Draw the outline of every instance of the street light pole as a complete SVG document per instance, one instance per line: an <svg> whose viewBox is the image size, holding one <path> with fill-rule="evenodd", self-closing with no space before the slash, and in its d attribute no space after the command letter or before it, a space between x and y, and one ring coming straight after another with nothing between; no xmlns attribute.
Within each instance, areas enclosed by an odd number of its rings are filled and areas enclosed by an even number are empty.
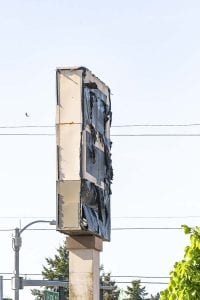
<svg viewBox="0 0 200 300"><path fill-rule="evenodd" d="M13 242L14 258L14 287L15 291L14 293L15 297L14 298L15 300L19 300L19 279L20 281L19 274L19 252L21 245L21 239L20 232L19 228L15 228L15 233L14 237L12 241Z"/></svg>
<svg viewBox="0 0 200 300"><path fill-rule="evenodd" d="M45 220L37 220L28 224L21 229L17 228L15 228L15 232L14 236L12 240L12 245L14 252L14 260L13 285L13 289L15 290L14 295L14 300L19 300L20 279L19 272L19 253L22 243L21 235L23 231L27 229L30 226L36 223L48 223L51 225L56 225L56 221L54 220L49 221Z"/></svg>

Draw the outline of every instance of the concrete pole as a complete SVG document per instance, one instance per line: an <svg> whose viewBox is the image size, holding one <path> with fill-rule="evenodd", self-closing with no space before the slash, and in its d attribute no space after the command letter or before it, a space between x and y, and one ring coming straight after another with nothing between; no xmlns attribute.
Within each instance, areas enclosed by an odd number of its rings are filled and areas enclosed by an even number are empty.
<svg viewBox="0 0 200 300"><path fill-rule="evenodd" d="M99 282L100 255L100 251L102 251L102 247L103 243L101 238L94 236L72 236L67 238L67 247L69 251L69 296L70 300L99 300L100 295L99 294L100 287Z"/></svg>

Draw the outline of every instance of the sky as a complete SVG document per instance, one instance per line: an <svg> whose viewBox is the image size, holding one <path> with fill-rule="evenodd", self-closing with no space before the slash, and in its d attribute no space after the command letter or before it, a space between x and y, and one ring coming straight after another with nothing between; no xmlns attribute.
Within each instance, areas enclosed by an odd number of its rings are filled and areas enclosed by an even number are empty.
<svg viewBox="0 0 200 300"><path fill-rule="evenodd" d="M137 124L199 124L200 99L200 39L199 1L173 0L164 1L154 0L133 1L129 0L92 1L44 0L0 1L0 138L1 142L0 155L0 236L1 240L0 255L0 273L4 273L4 297L13 296L10 279L13 268L13 252L11 244L13 229L18 226L22 227L33 220L42 219L48 220L56 217L56 169L55 136L23 136L1 135L7 133L54 133L54 128L1 128L9 126L54 125L56 104L55 79L55 71L57 67L84 65L111 87L112 95L113 126ZM144 136L112 136L113 145L112 152L114 175L112 190L112 235L110 244L105 241L101 261L106 271L111 271L113 275L131 277L116 277L116 281L129 281L135 276L165 277L169 275L174 263L182 258L184 248L189 241L179 229L143 229L147 228L179 228L183 223L190 226L199 225L200 193L199 177L200 173L200 136L145 136L149 134L200 134L200 126L159 126L112 127L111 134L139 134ZM24 274L40 273L46 257L53 256L56 248L63 243L65 236L48 225L40 224L31 228L48 230L27 230L23 232L20 254L20 272ZM167 285L146 283L146 290L154 295ZM30 289L26 288L20 292L21 299L32 300ZM143 278L143 282L167 282L167 279L153 279ZM39 277L27 274L27 278ZM128 227L133 229L115 230ZM127 284L118 284L124 288Z"/></svg>

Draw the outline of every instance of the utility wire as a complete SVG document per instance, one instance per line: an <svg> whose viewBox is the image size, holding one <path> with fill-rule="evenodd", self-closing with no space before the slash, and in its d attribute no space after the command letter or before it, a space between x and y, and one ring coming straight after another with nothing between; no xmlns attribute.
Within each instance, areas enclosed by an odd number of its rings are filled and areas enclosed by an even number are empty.
<svg viewBox="0 0 200 300"><path fill-rule="evenodd" d="M116 231L127 230L182 230L182 228L180 227L115 227L113 228L110 229ZM54 231L57 229L49 228L31 228L26 230L33 231L39 231L43 230L50 231Z"/></svg>
<svg viewBox="0 0 200 300"><path fill-rule="evenodd" d="M130 230L182 230L182 228L180 227L115 227L117 228L113 227L115 228L111 228L111 230L115 231ZM46 228L28 228L30 229L26 229L26 231L56 231L56 229ZM13 231L16 229L14 228L11 228L7 229L0 229L0 232Z"/></svg>
<svg viewBox="0 0 200 300"><path fill-rule="evenodd" d="M12 125L10 126L0 126L0 129L13 129L28 128L55 128L55 126L51 125L20 125L14 126L16 125Z"/></svg>
<svg viewBox="0 0 200 300"><path fill-rule="evenodd" d="M115 216L117 217L112 217L112 219L179 219L194 218L200 218L200 216Z"/></svg>
<svg viewBox="0 0 200 300"><path fill-rule="evenodd" d="M200 136L200 133L139 133L134 134L130 133L131 134L111 134L111 136L116 137L196 137ZM111 127L118 128L122 128L139 127L189 127L200 126L200 123L190 123L186 124L130 124L114 125ZM0 126L0 129L9 129L40 128L54 128L57 126L53 125L13 125L9 126ZM29 133L25 132L17 133L12 133L14 132L9 133L3 132L4 133L0 133L1 136L53 136L56 134L54 133L50 133L46 132L40 133Z"/></svg>
<svg viewBox="0 0 200 300"><path fill-rule="evenodd" d="M162 284L160 285L165 284L169 284L166 282L160 282L146 281L141 281L142 284ZM115 281L115 283L125 284L129 284L133 281ZM3 278L3 281L9 281L12 279L8 278Z"/></svg>
<svg viewBox="0 0 200 300"><path fill-rule="evenodd" d="M171 277L167 276L142 276L138 275L140 276L134 275L110 275L110 277L115 278L133 278L148 279L168 279Z"/></svg>
<svg viewBox="0 0 200 300"><path fill-rule="evenodd" d="M184 216L115 216L111 218L114 219L178 219L195 218L200 218L200 216L196 215L186 215ZM55 219L55 215L54 217L42 216L0 216L0 219Z"/></svg>
<svg viewBox="0 0 200 300"><path fill-rule="evenodd" d="M0 133L0 136L55 136L55 134L47 133Z"/></svg>
<svg viewBox="0 0 200 300"><path fill-rule="evenodd" d="M119 125L113 125L110 127L119 127L117 128L124 127L187 127L200 126L200 123L189 123L187 124L129 124L123 125L125 124Z"/></svg>
<svg viewBox="0 0 200 300"><path fill-rule="evenodd" d="M112 137L199 137L200 135L200 133L194 134L190 133L190 134L185 133L181 134L181 133L176 134L166 133L165 134L159 133L154 133L150 134L111 134ZM0 133L0 136L54 136L57 134L49 133Z"/></svg>
<svg viewBox="0 0 200 300"><path fill-rule="evenodd" d="M110 275L111 278L132 278L149 279L168 279L171 277L167 276L149 276L133 275ZM22 275L27 276L25 275L34 276L43 276L43 274L39 273L20 273L20 275ZM11 272L0 272L0 275L13 275L13 273Z"/></svg>
<svg viewBox="0 0 200 300"><path fill-rule="evenodd" d="M0 219L54 219L55 217L39 216L0 216Z"/></svg>
<svg viewBox="0 0 200 300"><path fill-rule="evenodd" d="M200 126L200 123L180 123L178 124L126 124L112 125L111 127L119 128L130 127L189 127ZM57 126L55 125L6 125L8 126L4 125L6 126L0 126L0 129L15 129L26 128L54 128Z"/></svg>
<svg viewBox="0 0 200 300"><path fill-rule="evenodd" d="M165 282L160 282L146 281L140 281L140 283L145 284L162 284L160 285L165 284L163 285L167 284L166 285L169 283ZM115 283L122 284L129 284L133 282L131 281L115 281Z"/></svg>
<svg viewBox="0 0 200 300"><path fill-rule="evenodd" d="M189 134L185 133L181 134L181 133L176 134L166 133L165 134L161 133L154 133L150 134L111 134L111 136L116 137L198 137L200 136L200 132L199 134Z"/></svg>
<svg viewBox="0 0 200 300"><path fill-rule="evenodd" d="M110 229L116 231L127 230L182 230L182 228L180 227L118 227L114 228L112 228Z"/></svg>
<svg viewBox="0 0 200 300"><path fill-rule="evenodd" d="M20 275L21 275L28 276L26 275L31 276L44 276L40 273L20 273ZM13 275L13 273L11 272L0 272L0 275ZM144 278L146 278L145 276Z"/></svg>

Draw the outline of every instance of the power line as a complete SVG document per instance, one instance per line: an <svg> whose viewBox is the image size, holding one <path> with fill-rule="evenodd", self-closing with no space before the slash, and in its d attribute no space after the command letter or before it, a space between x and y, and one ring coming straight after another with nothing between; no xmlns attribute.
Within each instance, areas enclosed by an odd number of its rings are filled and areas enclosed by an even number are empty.
<svg viewBox="0 0 200 300"><path fill-rule="evenodd" d="M115 217L111 217L114 219L179 219L194 218L200 218L200 216L117 216Z"/></svg>
<svg viewBox="0 0 200 300"><path fill-rule="evenodd" d="M40 273L20 273L20 275L24 275L24 276L28 275L35 276L42 276L42 274ZM13 275L13 273L11 272L0 272L0 275Z"/></svg>
<svg viewBox="0 0 200 300"><path fill-rule="evenodd" d="M55 134L47 133L0 133L0 136L55 136Z"/></svg>
<svg viewBox="0 0 200 300"><path fill-rule="evenodd" d="M160 285L165 284L167 285L169 283L165 282L160 282L146 281L140 281L141 284L162 284ZM133 282L131 281L115 281L115 283L122 284L129 284ZM10 278L3 278L3 281L9 281L12 279Z"/></svg>
<svg viewBox="0 0 200 300"><path fill-rule="evenodd" d="M140 283L145 284L161 284L162 286L162 284L166 285L169 283L165 282L160 282L146 281L140 281ZM131 281L115 281L115 283L122 284L129 284L133 282Z"/></svg>
<svg viewBox="0 0 200 300"><path fill-rule="evenodd" d="M110 229L114 231L129 230L182 230L182 228L180 227L115 227L113 228ZM27 231L56 231L56 229L52 228L31 228L27 229Z"/></svg>
<svg viewBox="0 0 200 300"><path fill-rule="evenodd" d="M159 134L161 133L155 134L157 133L154 133L150 134L111 134L111 136L116 137L198 137L200 136L200 132L199 134L186 134L188 133L180 134L182 133L174 134L169 133L161 134L163 133Z"/></svg>
<svg viewBox="0 0 200 300"><path fill-rule="evenodd" d="M200 126L200 123L189 123L187 124L127 124L123 125L125 124L119 125L112 125L112 127L116 127L120 128L125 127L187 127Z"/></svg>
<svg viewBox="0 0 200 300"><path fill-rule="evenodd" d="M200 126L200 123L191 123L167 124L140 124L134 123L136 124L119 124L110 126L115 128L134 127L189 127ZM54 128L57 126L55 125L6 125L8 126L4 125L6 126L0 126L0 129L12 129L29 128Z"/></svg>
<svg viewBox="0 0 200 300"><path fill-rule="evenodd" d="M114 231L131 230L182 230L182 228L180 227L115 227L113 228L110 229ZM30 228L25 231L56 231L56 229L46 228ZM15 228L11 229L11 228L7 229L0 229L0 232L12 231L16 229Z"/></svg>
<svg viewBox="0 0 200 300"><path fill-rule="evenodd" d="M133 275L110 275L111 278L131 278L148 279L168 279L171 277L167 276L149 276ZM27 275L32 276L43 276L43 274L41 273L20 273L20 275L24 275L25 276ZM0 275L13 275L13 273L11 272L0 272Z"/></svg>
<svg viewBox="0 0 200 300"><path fill-rule="evenodd" d="M176 134L166 133L165 134L159 133L154 133L152 134L111 134L112 137L199 137L200 135L200 133L194 134L189 134L185 133L181 134L181 133ZM54 136L57 134L51 133L0 133L0 136Z"/></svg>
<svg viewBox="0 0 200 300"><path fill-rule="evenodd" d="M112 228L110 229L115 231L127 230L182 230L182 228L180 227L118 227L114 228Z"/></svg>
<svg viewBox="0 0 200 300"><path fill-rule="evenodd" d="M16 125L12 125L10 126L0 126L0 129L13 129L28 128L55 128L55 126L51 125L20 125L14 126Z"/></svg>
<svg viewBox="0 0 200 300"><path fill-rule="evenodd" d="M54 216L55 217L40 216L0 216L0 219L53 219L56 217Z"/></svg>
<svg viewBox="0 0 200 300"><path fill-rule="evenodd" d="M56 231L56 229L48 228L30 228L26 229L26 231ZM0 229L0 232L14 231L16 229L14 228L10 228L6 229Z"/></svg>
<svg viewBox="0 0 200 300"><path fill-rule="evenodd" d="M140 276L134 275L110 275L110 277L115 278L133 278L148 279L168 279L171 277L167 276L144 276L138 275Z"/></svg>
<svg viewBox="0 0 200 300"><path fill-rule="evenodd" d="M200 216L196 215L187 215L183 216L113 216L112 219L177 219L194 218L200 218ZM0 219L53 219L56 217L50 216L51 217L46 216L0 216Z"/></svg>

